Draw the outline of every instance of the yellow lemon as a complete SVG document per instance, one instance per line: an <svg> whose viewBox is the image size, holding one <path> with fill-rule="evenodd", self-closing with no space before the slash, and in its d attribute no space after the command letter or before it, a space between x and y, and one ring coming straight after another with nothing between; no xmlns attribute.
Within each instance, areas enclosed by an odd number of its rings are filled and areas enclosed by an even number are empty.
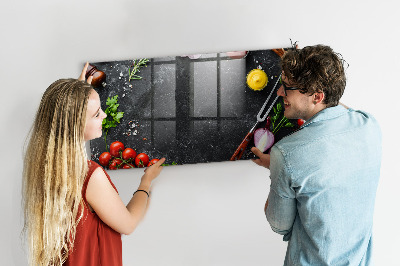
<svg viewBox="0 0 400 266"><path fill-rule="evenodd" d="M247 84L249 87L249 88L253 90L258 91L262 90L267 84L268 83L268 79L267 75L263 70L259 69L254 69L250 71L247 76Z"/></svg>

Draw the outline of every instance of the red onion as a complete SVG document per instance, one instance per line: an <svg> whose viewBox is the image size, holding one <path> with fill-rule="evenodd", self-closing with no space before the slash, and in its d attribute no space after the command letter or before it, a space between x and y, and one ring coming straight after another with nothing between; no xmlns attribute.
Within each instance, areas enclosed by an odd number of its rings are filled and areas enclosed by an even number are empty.
<svg viewBox="0 0 400 266"><path fill-rule="evenodd" d="M264 128L260 128L256 130L254 134L254 141L255 145L260 151L264 152L271 147L274 143L274 135L268 129Z"/></svg>
<svg viewBox="0 0 400 266"><path fill-rule="evenodd" d="M239 59L243 58L247 55L248 51L236 51L232 52L227 52L226 54L232 59Z"/></svg>

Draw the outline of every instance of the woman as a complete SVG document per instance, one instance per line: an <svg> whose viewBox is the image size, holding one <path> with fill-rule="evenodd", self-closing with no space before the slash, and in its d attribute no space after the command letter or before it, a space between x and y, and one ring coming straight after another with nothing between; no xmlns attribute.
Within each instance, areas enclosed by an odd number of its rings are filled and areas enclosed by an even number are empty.
<svg viewBox="0 0 400 266"><path fill-rule="evenodd" d="M107 115L101 110L99 96L90 84L91 77L85 82L87 63L78 79L67 79L59 80L50 85L43 95L32 129L25 157L23 174L24 178L23 192L25 223L24 230L27 234L30 265L122 265L122 253L121 234L131 234L145 213L151 183L159 174L162 169L163 158L157 163L146 169L139 186L127 206L124 205L108 175L101 166L92 161L88 161L85 146L85 141L100 137L102 133L102 121Z"/></svg>

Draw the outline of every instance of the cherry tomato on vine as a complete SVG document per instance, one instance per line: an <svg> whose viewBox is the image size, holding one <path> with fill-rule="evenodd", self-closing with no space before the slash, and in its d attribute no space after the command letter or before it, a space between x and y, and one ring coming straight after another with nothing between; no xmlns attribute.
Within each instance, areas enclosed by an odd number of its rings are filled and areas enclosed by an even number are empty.
<svg viewBox="0 0 400 266"><path fill-rule="evenodd" d="M125 160L130 160L130 159L134 160L137 154L135 150L131 148L126 148L122 153L122 158Z"/></svg>
<svg viewBox="0 0 400 266"><path fill-rule="evenodd" d="M110 161L112 157L110 153L108 152L104 152L100 155L99 159L99 163L104 166L108 166Z"/></svg>
<svg viewBox="0 0 400 266"><path fill-rule="evenodd" d="M110 171L111 170L115 170L119 168L120 168L120 167L123 162L123 161L117 158L114 158L111 162L109 166Z"/></svg>
<svg viewBox="0 0 400 266"><path fill-rule="evenodd" d="M298 119L297 122L298 126L302 126L305 122L306 121L302 119Z"/></svg>
<svg viewBox="0 0 400 266"><path fill-rule="evenodd" d="M119 152L124 150L125 148L123 143L118 141L113 142L110 146L110 154L115 157L119 157L120 156Z"/></svg>
<svg viewBox="0 0 400 266"><path fill-rule="evenodd" d="M152 159L147 166L149 167L150 166L158 162L160 160L158 159Z"/></svg>
<svg viewBox="0 0 400 266"><path fill-rule="evenodd" d="M149 159L148 155L144 153L141 153L137 155L135 159L135 163L137 167L141 168L147 166L149 163Z"/></svg>
<svg viewBox="0 0 400 266"><path fill-rule="evenodd" d="M129 163L124 163L122 166L123 169L128 169L135 168L135 166L133 164Z"/></svg>

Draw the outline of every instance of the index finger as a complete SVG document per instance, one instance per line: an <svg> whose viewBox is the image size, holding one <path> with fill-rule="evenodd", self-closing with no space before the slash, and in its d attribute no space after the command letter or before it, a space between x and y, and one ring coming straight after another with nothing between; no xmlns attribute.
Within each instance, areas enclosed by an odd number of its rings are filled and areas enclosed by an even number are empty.
<svg viewBox="0 0 400 266"><path fill-rule="evenodd" d="M82 71L80 76L79 76L78 80L84 81L85 80L86 72L89 64L87 61Z"/></svg>
<svg viewBox="0 0 400 266"><path fill-rule="evenodd" d="M160 166L164 163L166 159L165 158L161 158L155 165Z"/></svg>

